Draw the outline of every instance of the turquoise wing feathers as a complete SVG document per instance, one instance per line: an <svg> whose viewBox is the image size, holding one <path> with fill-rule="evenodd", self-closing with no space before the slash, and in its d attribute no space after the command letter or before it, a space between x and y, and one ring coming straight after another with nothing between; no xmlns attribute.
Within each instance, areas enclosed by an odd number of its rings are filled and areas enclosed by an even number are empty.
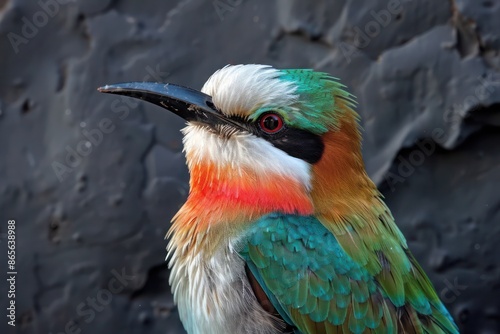
<svg viewBox="0 0 500 334"><path fill-rule="evenodd" d="M314 217L273 214L263 218L251 226L240 254L274 306L284 320L297 328L296 333L308 334L331 333L399 333L404 331L408 333L459 333L447 310L437 298L427 297L423 292L415 291L409 284L407 296L419 299L419 303L429 305L425 310L416 310L409 301L405 305L397 307L393 305L386 291L366 269L352 259L341 247L334 236Z"/></svg>

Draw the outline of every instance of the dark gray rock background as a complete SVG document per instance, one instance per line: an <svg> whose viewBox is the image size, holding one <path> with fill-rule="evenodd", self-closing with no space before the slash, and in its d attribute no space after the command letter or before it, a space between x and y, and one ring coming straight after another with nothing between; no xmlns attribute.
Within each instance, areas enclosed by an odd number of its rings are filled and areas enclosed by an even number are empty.
<svg viewBox="0 0 500 334"><path fill-rule="evenodd" d="M1 315L0 333L183 333L169 290L164 236L170 219L186 198L188 176L181 151L182 120L147 103L97 93L96 87L108 83L142 80L172 82L199 88L213 71L229 63L266 63L282 68L310 67L339 76L358 98L364 130L364 153L368 171L380 187L412 249L464 333L500 333L500 52L500 0L410 0L372 1L350 0L313 1L221 0L142 1L126 0L41 0L0 0L0 212L1 254L6 254L6 220L17 220L17 323L15 329L7 325L5 315ZM1 310L7 306L7 286L2 278L0 292ZM66 161L69 150L78 150L86 154ZM109 133L96 134L101 123ZM2 268L6 268L6 255L1 255Z"/></svg>

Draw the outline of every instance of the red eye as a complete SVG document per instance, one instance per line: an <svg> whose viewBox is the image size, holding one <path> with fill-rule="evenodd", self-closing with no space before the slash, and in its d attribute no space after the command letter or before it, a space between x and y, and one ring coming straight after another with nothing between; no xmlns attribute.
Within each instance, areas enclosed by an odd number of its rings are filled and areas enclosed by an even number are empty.
<svg viewBox="0 0 500 334"><path fill-rule="evenodd" d="M265 132L269 134L273 134L276 133L282 129L284 124L282 119L278 114L272 113L267 113L260 117L259 122L260 128Z"/></svg>

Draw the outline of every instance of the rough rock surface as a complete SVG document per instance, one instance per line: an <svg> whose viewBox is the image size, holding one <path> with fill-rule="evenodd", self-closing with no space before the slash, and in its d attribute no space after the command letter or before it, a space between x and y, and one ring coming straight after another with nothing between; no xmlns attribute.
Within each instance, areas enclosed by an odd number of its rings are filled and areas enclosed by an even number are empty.
<svg viewBox="0 0 500 334"><path fill-rule="evenodd" d="M169 291L164 237L170 219L187 196L188 178L181 149L182 120L147 103L96 93L96 87L108 83L140 80L172 82L199 88L213 71L229 63L266 63L282 68L310 67L339 76L358 98L364 131L364 155L368 170L383 192L414 253L427 272L464 333L500 333L500 147L500 0L334 0L330 1L204 0L149 1L119 0L0 0L0 210L1 254L5 254L6 220L17 220L17 327L7 326L4 314L0 326L0 333L184 333ZM5 281L0 286L1 309L5 310L7 289Z"/></svg>

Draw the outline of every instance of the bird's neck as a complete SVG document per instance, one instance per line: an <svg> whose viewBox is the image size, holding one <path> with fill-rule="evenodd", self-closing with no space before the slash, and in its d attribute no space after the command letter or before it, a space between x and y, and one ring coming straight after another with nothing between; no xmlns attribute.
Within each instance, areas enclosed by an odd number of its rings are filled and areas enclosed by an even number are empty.
<svg viewBox="0 0 500 334"><path fill-rule="evenodd" d="M388 266L396 268L408 268L408 259L404 254L407 247L406 240L396 225L393 216L383 200L375 185L367 175L361 155L361 138L354 112L348 108L344 112L352 117L344 117L339 125L339 129L327 133L324 137L325 150L321 160L313 166L312 177L312 190L311 195L315 209L315 215L326 228L335 235L336 239L349 256L359 263L366 264L371 274L379 274L384 266Z"/></svg>
<svg viewBox="0 0 500 334"><path fill-rule="evenodd" d="M192 243L196 239L197 244L203 244L200 238L210 238L209 246L215 250L223 240L239 234L248 224L264 215L274 212L280 212L290 214L308 215L313 213L313 206L309 195L304 185L300 182L284 175L263 175L249 168L235 168L214 163L190 164L190 193L186 202L173 219L174 222L171 229L172 236L180 243Z"/></svg>
<svg viewBox="0 0 500 334"><path fill-rule="evenodd" d="M341 221L349 216L369 211L374 205L378 205L378 190L366 173L361 153L361 138L355 114L350 108L345 107L344 116L339 124L339 128L326 133L323 137L325 149L321 160L312 167L312 195L316 216L325 217L327 221Z"/></svg>

